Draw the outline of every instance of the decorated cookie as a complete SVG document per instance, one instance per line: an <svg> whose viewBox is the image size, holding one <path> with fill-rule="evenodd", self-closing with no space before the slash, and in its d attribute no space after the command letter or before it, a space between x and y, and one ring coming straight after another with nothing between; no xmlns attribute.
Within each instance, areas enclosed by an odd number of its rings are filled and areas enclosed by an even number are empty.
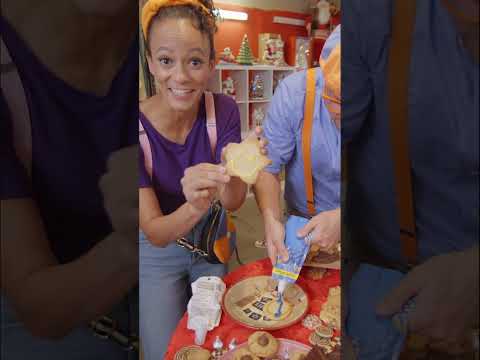
<svg viewBox="0 0 480 360"><path fill-rule="evenodd" d="M258 331L249 336L248 342L248 347L251 352L255 355L259 357L271 357L275 355L278 350L279 344L276 338L271 335L270 333L262 331Z"/></svg>
<svg viewBox="0 0 480 360"><path fill-rule="evenodd" d="M292 311L293 307L291 303L287 301L284 301L279 316L277 316L277 312L279 307L279 305L276 300L271 302L267 303L264 309L266 315L267 314L271 319L278 320L282 320L288 317Z"/></svg>
<svg viewBox="0 0 480 360"><path fill-rule="evenodd" d="M319 317L313 314L309 314L303 319L302 324L304 327L310 330L314 330L317 326L321 324Z"/></svg>
<svg viewBox="0 0 480 360"><path fill-rule="evenodd" d="M241 348L236 351L235 351L234 355L233 360L260 360L258 357L251 353L248 349L244 348Z"/></svg>
<svg viewBox="0 0 480 360"><path fill-rule="evenodd" d="M209 351L200 347L196 346L189 346L181 349L177 352L175 356L175 360L208 360L212 357Z"/></svg>
<svg viewBox="0 0 480 360"><path fill-rule="evenodd" d="M255 184L259 172L265 167L271 163L271 160L261 153L259 140L253 136L248 138L239 144L233 143L228 144L225 150L226 167L229 175L239 177L246 183L251 185Z"/></svg>
<svg viewBox="0 0 480 360"><path fill-rule="evenodd" d="M332 328L322 324L319 324L315 329L315 333L321 337L326 338L330 338L332 337L334 332L333 332Z"/></svg>
<svg viewBox="0 0 480 360"><path fill-rule="evenodd" d="M329 339L319 336L317 333L313 332L312 332L309 337L309 341L312 346L319 346L323 348L324 348L331 345L331 343Z"/></svg>

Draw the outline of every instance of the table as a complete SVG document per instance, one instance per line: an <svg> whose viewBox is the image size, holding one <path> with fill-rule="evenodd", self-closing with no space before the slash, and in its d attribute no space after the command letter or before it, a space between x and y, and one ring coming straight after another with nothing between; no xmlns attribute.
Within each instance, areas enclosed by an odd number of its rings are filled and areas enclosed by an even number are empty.
<svg viewBox="0 0 480 360"><path fill-rule="evenodd" d="M309 298L309 309L307 314L313 313L318 315L321 309L322 304L327 300L329 288L339 286L341 279L339 270L327 270L323 278L319 280L313 280L306 275L307 268L304 268L297 282L307 294ZM212 351L215 338L219 335L226 348L234 337L239 345L240 344L247 341L249 335L255 331L244 327L234 322L226 313L222 313L221 321L218 327L207 333L205 344L202 347ZM228 288L240 281L249 277L263 275L271 275L272 267L270 260L266 258L245 265L226 275L223 280ZM188 314L185 314L179 323L172 337L165 356L165 360L173 360L177 351L185 346L194 345L194 331L187 329ZM282 330L271 331L271 334L277 338L288 338L311 346L307 339L312 331L304 328L300 322Z"/></svg>

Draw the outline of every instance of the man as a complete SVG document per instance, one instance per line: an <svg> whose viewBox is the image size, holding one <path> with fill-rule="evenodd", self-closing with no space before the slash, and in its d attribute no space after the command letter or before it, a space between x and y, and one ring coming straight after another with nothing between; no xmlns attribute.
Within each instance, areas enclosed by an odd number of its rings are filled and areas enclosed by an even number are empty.
<svg viewBox="0 0 480 360"><path fill-rule="evenodd" d="M315 214L311 217L307 204L307 197L305 189L304 166L302 150L302 130L306 97L306 71L294 74L283 80L276 90L264 123L264 132L268 142L268 153L273 163L262 171L254 188L257 202L263 216L268 254L274 265L278 256L282 262L289 258L284 243L285 234L280 202L280 171L285 167L285 199L288 213L305 217L311 219L298 233L298 237L303 238L310 234L311 243L323 248L329 248L338 243L340 236L340 134L339 130L340 108L340 86L339 82L340 60L340 27L338 27L327 41L321 60L324 68L330 68L329 73L324 73L320 67L315 70L315 98L312 129L311 158Z"/></svg>
<svg viewBox="0 0 480 360"><path fill-rule="evenodd" d="M400 312L409 299L415 298L415 306L408 314L408 331L422 335L433 346L450 349L478 324L478 74L478 1L425 0L416 2L416 19L414 23L408 98L409 147L417 240L418 265L405 276L393 269L405 268L406 262L402 255L395 197L395 181L390 139L388 85L388 56L391 39L393 1L373 0L367 2L352 0L343 4L343 111L342 140L348 143L348 164L347 219L351 236L352 257L359 261L376 265L362 265L352 279L347 293L349 303L347 333L359 342L360 359L391 358L393 344L398 344L399 336L389 321L393 314Z"/></svg>

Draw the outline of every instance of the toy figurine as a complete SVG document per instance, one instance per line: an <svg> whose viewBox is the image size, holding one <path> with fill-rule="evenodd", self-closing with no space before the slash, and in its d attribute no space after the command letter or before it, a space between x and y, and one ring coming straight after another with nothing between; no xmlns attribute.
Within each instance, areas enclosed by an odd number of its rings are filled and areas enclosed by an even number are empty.
<svg viewBox="0 0 480 360"><path fill-rule="evenodd" d="M222 83L222 93L233 98L235 101L236 97L235 83L234 81L229 75Z"/></svg>
<svg viewBox="0 0 480 360"><path fill-rule="evenodd" d="M220 55L220 59L219 63L225 63L227 64L232 63L236 63L235 58L232 51L230 47L226 47Z"/></svg>
<svg viewBox="0 0 480 360"><path fill-rule="evenodd" d="M254 99L259 99L264 98L264 82L263 78L260 74L256 74L252 82L250 90L250 97Z"/></svg>
<svg viewBox="0 0 480 360"><path fill-rule="evenodd" d="M262 108L258 107L260 108L255 108L253 112L253 122L255 125L256 126L262 126L264 118L265 118L265 114Z"/></svg>

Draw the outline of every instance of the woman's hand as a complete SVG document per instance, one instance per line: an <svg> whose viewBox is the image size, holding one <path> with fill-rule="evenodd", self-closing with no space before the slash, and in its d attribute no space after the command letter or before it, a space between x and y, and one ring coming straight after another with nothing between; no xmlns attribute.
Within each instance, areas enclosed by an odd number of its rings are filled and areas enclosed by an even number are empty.
<svg viewBox="0 0 480 360"><path fill-rule="evenodd" d="M219 189L230 181L230 176L226 174L226 170L223 166L206 163L201 163L185 170L184 176L181 180L184 195L187 201L195 210L203 213L207 211L215 198Z"/></svg>

